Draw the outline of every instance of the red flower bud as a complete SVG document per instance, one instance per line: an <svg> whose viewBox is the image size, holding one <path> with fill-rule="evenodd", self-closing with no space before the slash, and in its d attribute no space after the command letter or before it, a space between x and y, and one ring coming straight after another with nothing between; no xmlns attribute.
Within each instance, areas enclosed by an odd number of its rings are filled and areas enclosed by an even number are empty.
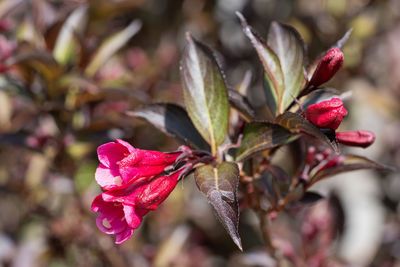
<svg viewBox="0 0 400 267"><path fill-rule="evenodd" d="M344 108L342 100L338 98L332 98L331 100L325 101L308 106L305 115L306 119L315 125L321 128L329 128L335 130L339 127L340 123L347 114L347 110Z"/></svg>
<svg viewBox="0 0 400 267"><path fill-rule="evenodd" d="M332 158L324 165L317 171L319 172L323 170L327 170L326 169L342 165L344 162L344 157L339 155L339 156Z"/></svg>
<svg viewBox="0 0 400 267"><path fill-rule="evenodd" d="M333 48L329 50L328 50L319 63L311 79L310 80L309 84L314 86L316 87L330 80L342 66L343 64L343 54L341 50L337 48Z"/></svg>
<svg viewBox="0 0 400 267"><path fill-rule="evenodd" d="M371 145L375 140L375 136L373 132L367 131L354 131L352 132L337 132L336 134L336 138L339 143L350 146L362 147L365 148Z"/></svg>

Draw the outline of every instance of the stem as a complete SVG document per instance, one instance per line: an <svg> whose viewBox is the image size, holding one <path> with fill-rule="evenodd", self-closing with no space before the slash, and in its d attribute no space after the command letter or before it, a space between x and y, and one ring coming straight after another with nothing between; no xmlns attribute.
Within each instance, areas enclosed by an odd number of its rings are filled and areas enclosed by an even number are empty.
<svg viewBox="0 0 400 267"><path fill-rule="evenodd" d="M264 240L265 240L266 245L268 252L269 253L271 257L275 258L275 249L272 243L271 236L270 238L268 219L266 218L266 214L261 210L258 211L258 216L260 220L260 225Z"/></svg>
<svg viewBox="0 0 400 267"><path fill-rule="evenodd" d="M275 249L272 242L269 231L269 227L268 220L266 217L266 214L261 207L259 190L255 187L254 193L257 203L255 203L255 208L260 221L260 225L264 240L265 241L267 250L271 257L275 258Z"/></svg>

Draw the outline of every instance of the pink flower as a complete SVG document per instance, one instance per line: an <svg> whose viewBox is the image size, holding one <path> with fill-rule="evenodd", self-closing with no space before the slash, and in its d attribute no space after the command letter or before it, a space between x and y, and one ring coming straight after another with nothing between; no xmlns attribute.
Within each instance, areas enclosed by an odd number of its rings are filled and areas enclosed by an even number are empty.
<svg viewBox="0 0 400 267"><path fill-rule="evenodd" d="M343 64L343 54L341 50L337 48L333 48L329 50L328 50L319 63L311 79L310 80L309 84L314 86L315 87L316 87L330 80L342 66Z"/></svg>
<svg viewBox="0 0 400 267"><path fill-rule="evenodd" d="M331 100L325 101L308 106L306 110L305 115L306 119L315 125L321 128L329 128L335 130L338 128L343 119L347 114L347 110L344 108L342 100L338 98L332 98Z"/></svg>
<svg viewBox="0 0 400 267"><path fill-rule="evenodd" d="M103 189L108 190L122 188L126 187L133 183L143 180L146 180L162 173L166 168L174 163L182 152L168 153L164 153L157 151L152 151L137 149L132 146L123 140L117 139L116 142L110 142L98 147L97 152L100 163L95 174L95 178L98 183Z"/></svg>
<svg viewBox="0 0 400 267"><path fill-rule="evenodd" d="M107 234L116 234L116 239L115 243L119 244L125 241L131 237L135 229L139 227L145 215L151 210L155 210L169 195L175 187L178 181L180 175L184 168L168 176L163 176L149 180L139 182L122 189L112 190L102 193L95 198L92 204L92 211L100 213L95 221L100 230Z"/></svg>
<svg viewBox="0 0 400 267"><path fill-rule="evenodd" d="M336 134L336 138L339 143L350 146L354 146L361 147L365 148L371 145L375 140L375 136L373 132L367 131L355 131L351 132L337 132Z"/></svg>

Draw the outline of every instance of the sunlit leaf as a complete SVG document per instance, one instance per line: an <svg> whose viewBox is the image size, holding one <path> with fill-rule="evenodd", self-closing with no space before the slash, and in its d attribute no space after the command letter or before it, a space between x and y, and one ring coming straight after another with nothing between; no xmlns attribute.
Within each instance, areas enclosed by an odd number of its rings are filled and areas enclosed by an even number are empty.
<svg viewBox="0 0 400 267"><path fill-rule="evenodd" d="M242 141L236 155L236 160L240 161L244 160L258 152L273 148L285 144L295 136L290 131L279 125L266 122L250 122L245 128Z"/></svg>
<svg viewBox="0 0 400 267"><path fill-rule="evenodd" d="M338 145L334 142L330 141L328 137L325 135L316 127L299 114L289 112L285 112L277 117L275 121L278 124L284 127L293 133L302 133L310 135L324 142L330 146L334 151L338 151Z"/></svg>
<svg viewBox="0 0 400 267"><path fill-rule="evenodd" d="M181 77L185 106L193 123L202 136L211 146L213 155L215 155L218 146L224 141L227 131L228 124L229 108L227 90L223 76L215 59L209 48L193 39L188 33L187 36L187 45L181 60Z"/></svg>
<svg viewBox="0 0 400 267"><path fill-rule="evenodd" d="M298 32L290 26L278 23L279 22L272 22L269 31L267 43L275 53L279 59L283 74L284 80L284 91L278 109L280 114L284 112L288 106L292 103L294 98L297 97L300 91L305 84L304 70L305 58L305 48L304 42Z"/></svg>
<svg viewBox="0 0 400 267"><path fill-rule="evenodd" d="M94 76L100 68L104 65L107 60L111 57L121 48L140 30L142 24L139 20L135 20L130 24L126 28L119 32L106 39L101 45L95 53L92 59L88 65L85 70L86 75L90 76Z"/></svg>
<svg viewBox="0 0 400 267"><path fill-rule="evenodd" d="M200 167L195 170L195 177L196 183L200 191L205 195L206 195L208 200L215 210L218 218L221 222L237 246L242 250L241 240L238 231L239 217L239 213L237 197L237 191L239 179L239 169L236 163L228 162L223 162L216 168L212 166L208 165Z"/></svg>
<svg viewBox="0 0 400 267"><path fill-rule="evenodd" d="M337 174L356 170L367 169L373 169L387 171L393 171L394 169L390 167L373 161L367 158L361 156L353 155L342 155L339 157L343 157L344 161L341 165L335 166L316 172L315 174L311 173L310 177L312 184L320 180Z"/></svg>
<svg viewBox="0 0 400 267"><path fill-rule="evenodd" d="M256 31L249 26L243 16L237 11L237 15L241 21L243 30L246 35L250 40L258 55L262 63L265 73L265 79L267 83L266 88L267 102L269 107L274 115L276 115L278 110L277 109L282 99L283 94L285 89L285 84L284 75L277 55L259 35Z"/></svg>
<svg viewBox="0 0 400 267"><path fill-rule="evenodd" d="M64 23L61 29L57 38L53 52L53 55L59 64L64 65L68 63L72 60L76 53L77 45L74 36L77 33L83 33L86 27L87 21L87 6L81 6L72 12L68 19Z"/></svg>
<svg viewBox="0 0 400 267"><path fill-rule="evenodd" d="M132 112L128 112L128 115L139 117L145 119L152 124L157 128L168 135L179 139L185 143L188 143L193 146L200 149L209 150L209 146L208 145L197 131L186 112L183 108L177 105L173 104L166 104L161 103L157 104L151 104L147 105L142 108Z"/></svg>

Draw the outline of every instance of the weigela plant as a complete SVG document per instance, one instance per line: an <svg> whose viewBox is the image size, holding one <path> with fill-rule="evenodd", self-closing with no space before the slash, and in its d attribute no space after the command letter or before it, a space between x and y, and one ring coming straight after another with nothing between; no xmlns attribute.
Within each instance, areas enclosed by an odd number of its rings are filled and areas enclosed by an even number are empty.
<svg viewBox="0 0 400 267"><path fill-rule="evenodd" d="M276 238L271 238L268 227L268 220L277 216L282 211L312 199L319 200L324 198L308 190L314 183L338 173L365 168L386 169L386 167L361 156L339 153L339 144L367 147L375 140L373 133L367 131L345 132L335 132L347 114L340 96L331 95L330 99L323 101L318 93L325 90L321 86L335 75L343 63L343 54L340 49L348 37L349 33L307 67L305 45L297 31L293 27L272 21L267 40L263 40L256 31L249 26L243 16L238 13L245 34L249 39L259 57L264 70L266 102L263 108L255 109L245 95L227 87L224 75L212 50L188 34L186 48L182 56L180 70L185 107L168 103L154 103L128 114L145 119L162 131L186 144L175 152L165 153L138 149L121 140L100 146L98 152L100 164L94 176L104 191L93 201L92 210L100 213L97 219L98 226L104 233L116 235L116 243L120 243L129 238L148 212L155 209L166 199L180 179L193 176L198 187L215 210L217 216L237 246L242 249L241 239L238 232L240 207L253 209L259 217L263 234L272 258L280 248L288 259L292 259ZM310 217L304 222L303 239L311 242L322 230L317 228L316 219ZM288 166L273 164L277 149L288 146ZM324 241L324 250L320 255L324 255L334 235L328 235L330 239ZM229 117L231 108L237 110L238 118Z"/></svg>

